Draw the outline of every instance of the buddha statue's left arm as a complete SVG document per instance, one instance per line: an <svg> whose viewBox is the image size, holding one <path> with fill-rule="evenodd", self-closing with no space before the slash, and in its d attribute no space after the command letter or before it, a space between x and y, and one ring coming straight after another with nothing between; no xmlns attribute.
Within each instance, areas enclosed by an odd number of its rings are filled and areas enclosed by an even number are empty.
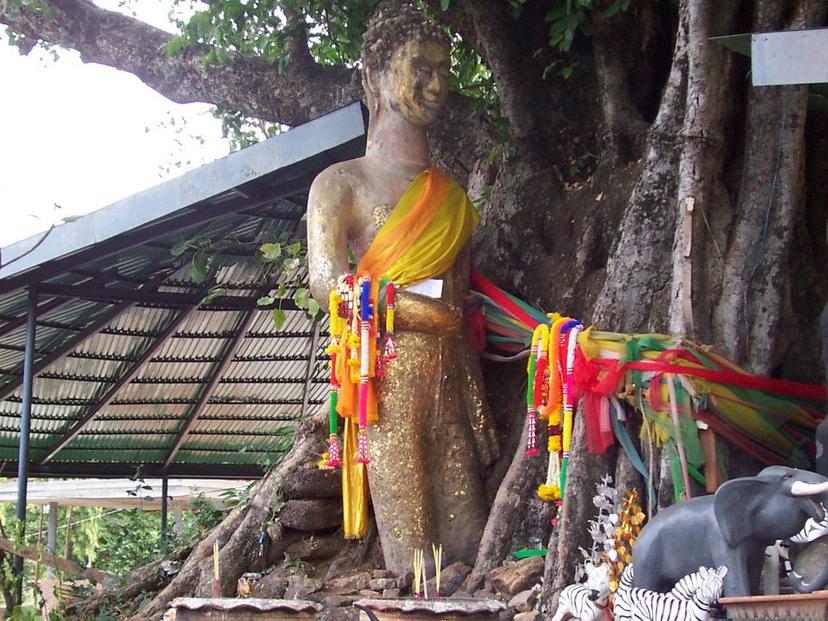
<svg viewBox="0 0 828 621"><path fill-rule="evenodd" d="M329 168L315 179L310 189L308 204L308 263L310 286L313 297L322 308L327 309L330 292L336 287L337 279L349 270L348 255L348 230L350 223L353 201L351 185L336 171Z"/></svg>

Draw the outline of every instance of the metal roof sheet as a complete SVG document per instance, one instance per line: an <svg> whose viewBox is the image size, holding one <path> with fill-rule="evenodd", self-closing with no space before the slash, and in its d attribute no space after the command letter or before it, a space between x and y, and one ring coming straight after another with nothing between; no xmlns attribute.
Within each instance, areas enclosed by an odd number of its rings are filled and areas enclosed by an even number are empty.
<svg viewBox="0 0 828 621"><path fill-rule="evenodd" d="M303 239L307 188L315 175L333 162L360 155L364 148L364 119L359 103L350 106L55 229L0 250L0 473L16 473L28 286L36 285L39 292L36 328L30 462L31 475L121 476L139 471L147 475L249 477L259 474L289 448L296 421L320 409L327 395L325 342L328 321L316 322L288 299L279 302L287 317L280 331L275 330L270 311L256 308L255 299L284 281L290 291L307 283L307 272L301 265L266 282L254 250L263 242ZM190 280L190 255L174 256L171 250L178 240L195 238L213 241L238 240L242 243L214 260L207 283L198 285ZM224 287L229 295L206 306L200 302L209 285Z"/></svg>

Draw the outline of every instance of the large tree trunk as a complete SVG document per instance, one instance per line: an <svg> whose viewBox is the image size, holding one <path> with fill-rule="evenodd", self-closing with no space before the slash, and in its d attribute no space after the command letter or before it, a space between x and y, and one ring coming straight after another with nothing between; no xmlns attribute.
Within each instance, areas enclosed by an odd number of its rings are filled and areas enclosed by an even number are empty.
<svg viewBox="0 0 828 621"><path fill-rule="evenodd" d="M827 293L825 227L825 122L808 117L806 86L751 88L747 61L708 39L716 35L824 25L826 6L818 0L688 0L632 2L628 11L609 18L602 12L615 3L603 0L592 14L592 37L577 35L566 55L548 46L550 2L529 0L516 8L493 0L455 0L445 12L439 0L424 2L482 57L494 79L499 105L488 117L462 94L453 95L447 116L429 133L434 159L463 183L470 175L475 197L483 197L482 226L475 238L478 267L502 286L544 310L556 310L613 331L681 333L711 343L754 372L775 372L814 382L819 378L817 340L809 338ZM204 66L198 46L170 59L162 50L170 35L80 0L49 0L52 12L23 7L20 19L11 21L12 3L0 3L0 20L27 37L78 48L83 59L129 70L163 94L177 101L208 101L289 126L317 116L361 95L354 68L320 66L294 45L295 61L281 74L260 59L232 53L226 64ZM262 481L249 507L232 512L191 554L180 574L153 601L145 614L158 616L174 596L209 592L212 541L222 540L223 587L229 595L238 576L254 561L256 540L282 476L315 453L313 433L303 431L289 457ZM579 544L584 545L594 485L604 474L614 473L621 490L641 484L624 455L586 455L581 420L577 421L562 519L550 541L545 580L547 598L571 580ZM541 480L544 460L525 460L520 444L491 479L501 479L470 586L508 555L521 503ZM673 497L667 453L645 443L642 452L661 491L661 507ZM521 394L521 382L489 366L485 374L492 390ZM501 430L521 428L524 407L515 404L499 423ZM508 127L509 141L499 143L492 118ZM571 65L571 78L560 77L561 65ZM630 420L630 434L636 438L637 422Z"/></svg>

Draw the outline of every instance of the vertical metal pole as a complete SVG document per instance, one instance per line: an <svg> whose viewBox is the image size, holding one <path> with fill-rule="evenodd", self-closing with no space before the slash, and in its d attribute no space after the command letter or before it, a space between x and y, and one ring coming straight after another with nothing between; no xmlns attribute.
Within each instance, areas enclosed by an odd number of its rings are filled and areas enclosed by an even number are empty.
<svg viewBox="0 0 828 621"><path fill-rule="evenodd" d="M23 371L22 400L20 422L20 431L18 461L18 479L17 512L18 526L17 531L18 543L22 543L25 530L29 457L29 450L33 378L33 367L35 344L35 325L37 313L37 302L38 296L36 284L31 284L28 290L28 310ZM22 604L23 568L23 558L19 556L14 556L14 569L16 577L16 595L18 603Z"/></svg>
<svg viewBox="0 0 828 621"><path fill-rule="evenodd" d="M58 515L58 503L54 502L49 504L49 513L47 531L47 552L55 557L57 554L57 537ZM56 573L53 567L50 564L47 568L47 577L51 579L55 578Z"/></svg>
<svg viewBox="0 0 828 621"><path fill-rule="evenodd" d="M166 555L167 549L168 514L168 477L165 473L162 477L161 515L161 523L160 546L162 556Z"/></svg>

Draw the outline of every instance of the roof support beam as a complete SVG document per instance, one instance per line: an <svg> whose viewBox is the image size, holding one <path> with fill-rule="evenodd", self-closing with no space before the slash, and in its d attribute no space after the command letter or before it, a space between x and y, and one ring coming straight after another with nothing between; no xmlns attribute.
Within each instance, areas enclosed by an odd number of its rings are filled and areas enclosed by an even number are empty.
<svg viewBox="0 0 828 621"><path fill-rule="evenodd" d="M115 397L122 387L129 383L140 371L143 366L172 336L186 321L197 308L191 307L179 314L136 360L123 372L119 374L119 378L93 406L63 434L37 463L42 464L47 463L79 434Z"/></svg>
<svg viewBox="0 0 828 621"><path fill-rule="evenodd" d="M313 374L316 352L318 345L320 333L320 320L315 320L313 324L312 336L310 342L310 348L306 367L304 384L302 398L302 408L299 416L306 416L310 397L310 390L313 383Z"/></svg>
<svg viewBox="0 0 828 621"><path fill-rule="evenodd" d="M214 366L207 382L203 387L195 403L189 411L186 420L177 434L173 445L163 463L163 468L168 468L186 439L190 430L209 400L223 375L232 361L245 336L252 326L258 314L258 310L249 310L243 317L241 325L235 335L231 338L222 354L220 359Z"/></svg>
<svg viewBox="0 0 828 621"><path fill-rule="evenodd" d="M161 477L167 474L171 477L192 478L242 478L246 479L259 478L264 474L262 467L255 464L176 464L167 471L156 463L146 463L138 460L134 462L86 463L76 462L54 462L41 466L33 464L29 470L30 477L86 477L109 478L134 476L139 469L144 477ZM16 462L2 462L0 466L0 475L10 477L15 476L17 466Z"/></svg>
<svg viewBox="0 0 828 621"><path fill-rule="evenodd" d="M159 292L154 290L107 287L99 287L83 285L66 285L43 283L40 288L41 293L48 295L77 298L110 302L120 300L167 306L178 306L182 307L200 305L204 295L200 293ZM208 307L226 310L243 310L258 309L265 310L277 308L284 310L299 310L292 299L275 300L271 305L257 306L257 297L233 296L217 297Z"/></svg>
<svg viewBox="0 0 828 621"><path fill-rule="evenodd" d="M15 536L22 540L25 533L25 528L27 508L27 488L29 469L29 454L32 398L34 374L33 364L35 344L35 336L38 293L36 284L31 284L28 290L28 318L27 322L23 371L23 389L20 420L20 428L18 458L18 476L17 511L18 527ZM17 602L22 605L23 573L23 557L16 555L13 562L15 577L15 591Z"/></svg>

